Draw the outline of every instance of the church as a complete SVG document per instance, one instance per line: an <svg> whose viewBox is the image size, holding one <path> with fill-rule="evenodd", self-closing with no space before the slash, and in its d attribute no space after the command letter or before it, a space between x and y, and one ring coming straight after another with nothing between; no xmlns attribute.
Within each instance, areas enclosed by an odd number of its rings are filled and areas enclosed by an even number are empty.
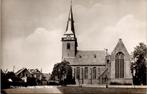
<svg viewBox="0 0 147 94"><path fill-rule="evenodd" d="M78 41L76 37L76 34L74 26L74 21L72 9L72 5L71 4L69 15L65 32L61 40L62 42L62 59L69 61L72 68L72 74L75 79L77 85L78 84L106 84L115 83L128 84L132 84L132 77L130 69L131 62L130 60L130 56L122 40L123 39L118 39L118 42L115 47L111 54L108 54L107 51L103 50L79 50L78 47Z"/></svg>

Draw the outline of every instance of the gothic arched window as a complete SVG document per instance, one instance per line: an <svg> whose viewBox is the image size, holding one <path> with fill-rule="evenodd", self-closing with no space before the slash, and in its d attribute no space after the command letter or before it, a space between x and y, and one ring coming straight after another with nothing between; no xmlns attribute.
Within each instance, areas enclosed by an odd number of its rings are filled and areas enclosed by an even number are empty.
<svg viewBox="0 0 147 94"><path fill-rule="evenodd" d="M115 57L115 78L124 78L124 54L122 52L118 52Z"/></svg>
<svg viewBox="0 0 147 94"><path fill-rule="evenodd" d="M87 79L88 79L88 67L85 67L84 72L84 78Z"/></svg>
<svg viewBox="0 0 147 94"><path fill-rule="evenodd" d="M93 79L96 79L96 67L93 67Z"/></svg>

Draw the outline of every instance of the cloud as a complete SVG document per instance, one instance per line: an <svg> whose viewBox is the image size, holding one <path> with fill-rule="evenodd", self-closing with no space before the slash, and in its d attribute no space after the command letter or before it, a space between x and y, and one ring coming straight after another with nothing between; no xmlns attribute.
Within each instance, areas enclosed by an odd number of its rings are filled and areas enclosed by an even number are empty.
<svg viewBox="0 0 147 94"><path fill-rule="evenodd" d="M51 70L54 64L60 61L61 59L61 42L60 42L62 33L61 30L59 30L49 31L44 28L37 28L36 30L25 39L25 44L24 48L27 54L28 54L27 57L26 62L32 62L32 66L41 67L45 67L44 70L47 71L47 69L50 73L51 71Z"/></svg>
<svg viewBox="0 0 147 94"><path fill-rule="evenodd" d="M123 17L122 17L116 25L109 28L109 29L108 31L108 27L105 32L106 32L110 35L108 36L112 35L111 40L115 40L119 38L122 38L127 47L129 52L130 52L134 50L133 48L137 45L138 45L139 42L143 42L146 43L146 23L144 22L142 22L138 20L132 15L130 14L131 15L127 15Z"/></svg>
<svg viewBox="0 0 147 94"><path fill-rule="evenodd" d="M5 18L4 31L3 49L3 64L4 68L12 69L12 65L16 65L17 70L23 67L34 68L43 68L43 71L47 72L51 72L53 65L61 59L61 38L66 27L67 19L69 11L69 7L66 6L65 0L62 4L54 2L47 3L42 1L36 2L31 1L23 3L25 1L19 1L18 3L14 2L9 2L14 4L13 10L17 11L8 12L13 9L8 6L12 4L8 4L6 9L6 13L4 17ZM105 1L97 1L93 2L88 0L88 2L78 0L73 3L73 8L76 34L78 39L78 43L79 45L78 49L97 50L103 50L104 48L108 48L110 53L114 48L118 42L118 38L122 38L125 45L130 53L136 45L140 42L145 42L145 38L146 36L145 31L147 27L146 26L145 17L146 19L145 12L145 5L144 1L139 2L133 1L126 2L126 1L119 2ZM60 7L56 12L55 9ZM40 6L40 4L45 6Z"/></svg>
<svg viewBox="0 0 147 94"><path fill-rule="evenodd" d="M132 52L135 46L138 45L139 42L142 42L146 43L146 27L147 29L146 23L138 20L134 15L128 14L118 20L119 21L115 23L117 24L106 26L105 27L102 31L95 31L100 29L96 26L96 25L92 27L96 30L94 30L90 32L84 33L81 35L79 35L80 39L79 49L86 49L86 50L90 49L94 50L108 48L110 53L113 50L117 43L119 38L123 38L122 39L125 45L129 52Z"/></svg>
<svg viewBox="0 0 147 94"><path fill-rule="evenodd" d="M28 36L24 38L17 38L14 40L5 41L3 47L3 52L4 50L3 57L4 67L9 67L9 69L12 69L13 65L15 65L17 69L24 67L31 68L42 68L44 73L45 72L51 72L54 64L60 61L61 59L61 46L62 48L61 41L60 41L63 34L62 30L58 29L55 29L51 31L47 29L42 27L38 27L35 31ZM104 48L108 48L110 53L113 50L117 43L119 38L123 38L122 39L125 45L129 52L131 52L136 45L140 42L147 42L145 41L146 31L146 23L140 21L136 19L133 15L129 14L121 18L117 23L113 25L107 26L101 31L96 31L100 29L95 24L91 29L93 28L93 31L84 33L80 32L78 36L78 41L79 45L78 49L95 50L103 50Z"/></svg>
<svg viewBox="0 0 147 94"><path fill-rule="evenodd" d="M60 62L61 60L61 38L62 34L61 30L57 30L49 31L47 29L43 28L37 28L34 32L27 37L26 38L15 40L17 39L8 42L7 44L5 41L4 50L5 54L3 60L4 58L4 67L8 67L5 65L12 64L13 64L16 66L17 70L23 67L32 68L37 68L41 69L42 67L43 72L51 72L54 64ZM13 65L10 65L9 68L10 69L12 69Z"/></svg>
<svg viewBox="0 0 147 94"><path fill-rule="evenodd" d="M96 44L93 44L93 46L98 46L103 48L106 47L112 51L117 42L119 38L123 38L121 39L123 40L125 45L129 52L133 51L134 47L140 42L142 42L146 43L146 23L144 22L142 22L136 19L133 15L129 14L130 15L127 15L123 17L114 25L110 26L106 26L102 32L100 33L93 32L90 36L95 36L90 40L97 40Z"/></svg>

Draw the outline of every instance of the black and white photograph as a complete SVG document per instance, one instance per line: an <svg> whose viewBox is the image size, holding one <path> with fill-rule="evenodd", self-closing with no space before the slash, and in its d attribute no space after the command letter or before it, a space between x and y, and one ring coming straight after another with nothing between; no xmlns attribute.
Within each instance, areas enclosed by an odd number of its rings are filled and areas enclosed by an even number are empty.
<svg viewBox="0 0 147 94"><path fill-rule="evenodd" d="M1 94L147 94L147 0L0 0L0 23L0 47L1 58L0 56L1 82L0 80Z"/></svg>

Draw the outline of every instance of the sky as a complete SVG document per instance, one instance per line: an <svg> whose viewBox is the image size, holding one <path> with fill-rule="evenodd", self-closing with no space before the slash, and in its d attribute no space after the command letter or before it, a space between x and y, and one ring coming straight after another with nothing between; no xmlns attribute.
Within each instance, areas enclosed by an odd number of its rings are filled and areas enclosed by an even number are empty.
<svg viewBox="0 0 147 94"><path fill-rule="evenodd" d="M2 69L7 69L12 72L14 66L15 72L20 69L25 67L28 68L37 68L43 72L47 73L51 73L54 65L55 64L61 61L62 48L61 39L65 31L68 17L70 4L70 0L2 0L2 61L1 65ZM119 38L121 38L130 54L133 51L135 46L140 42L147 44L146 38L147 34L146 32L147 28L147 10L146 8L147 4L147 0L73 0L72 2L74 19L75 25L75 30L78 41L78 50L103 50L107 48L110 55L118 41Z"/></svg>

